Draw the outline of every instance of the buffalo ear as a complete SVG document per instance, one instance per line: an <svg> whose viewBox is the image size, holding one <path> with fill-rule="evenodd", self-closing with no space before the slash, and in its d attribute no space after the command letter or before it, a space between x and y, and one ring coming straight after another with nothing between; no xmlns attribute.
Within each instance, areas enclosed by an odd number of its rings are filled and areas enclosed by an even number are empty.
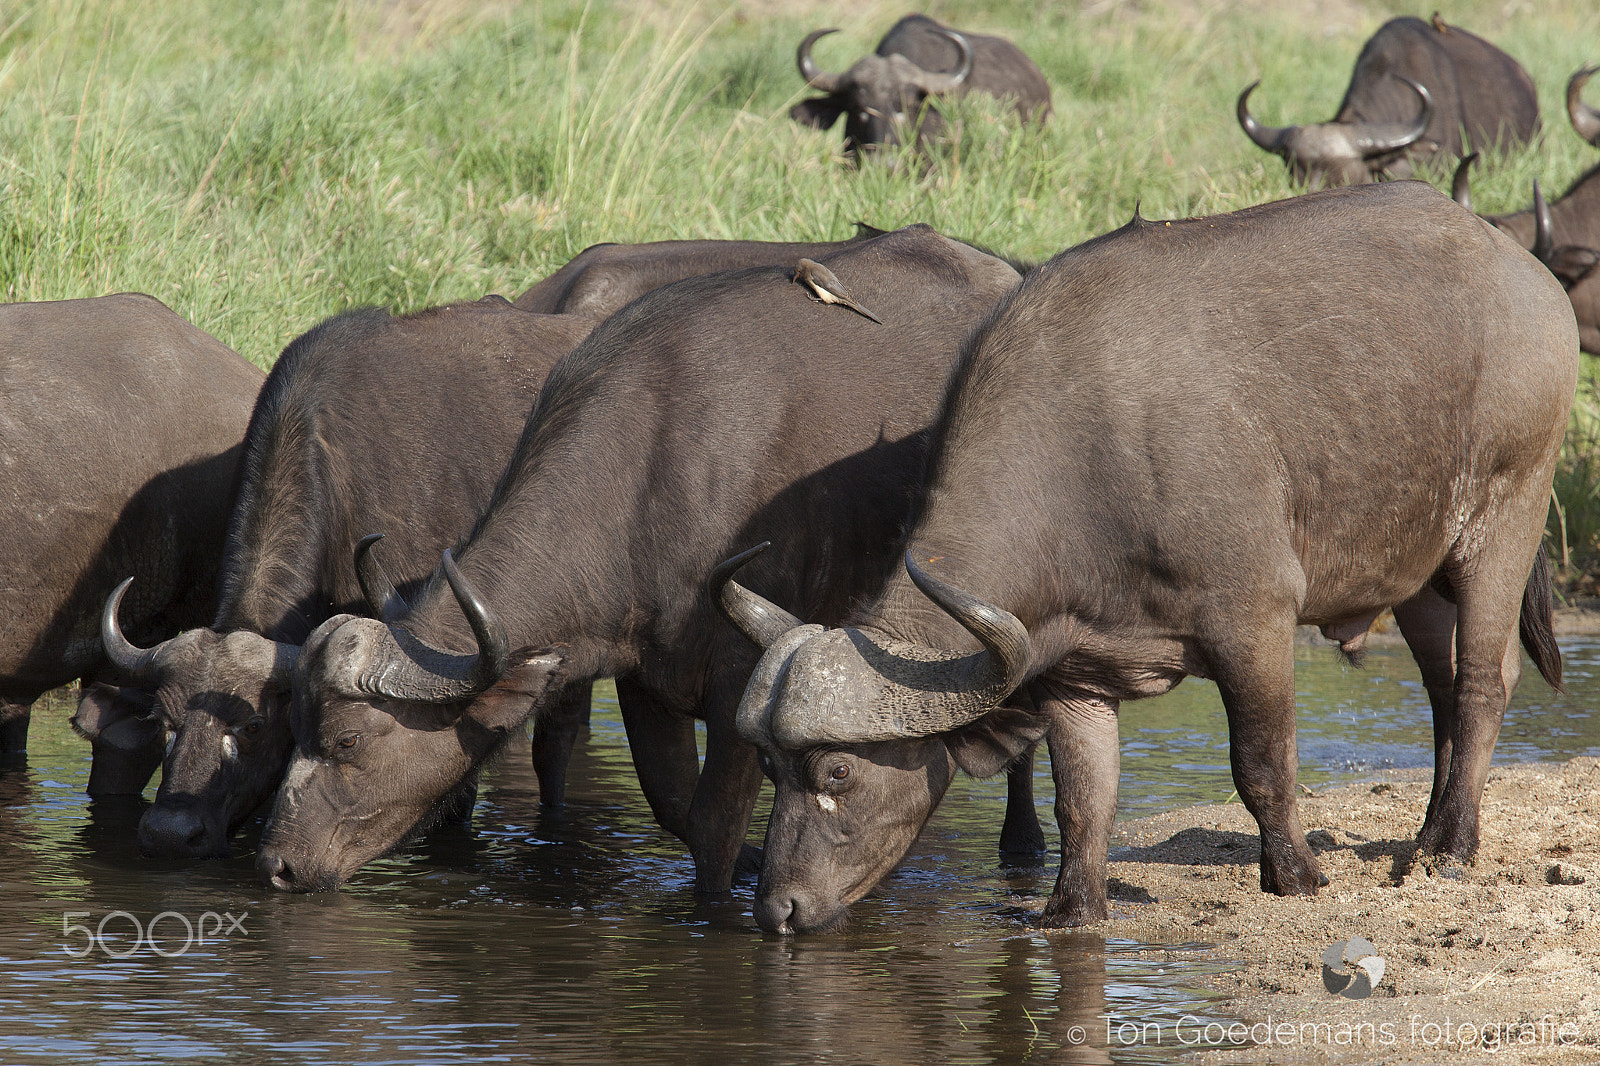
<svg viewBox="0 0 1600 1066"><path fill-rule="evenodd" d="M68 723L81 736L94 742L104 738L117 747L132 749L147 740L160 745L163 726L150 718L154 702L153 694L141 688L121 686L96 681L81 683L78 707Z"/></svg>
<svg viewBox="0 0 1600 1066"><path fill-rule="evenodd" d="M566 663L564 649L552 647L541 650L525 649L512 654L510 665L494 684L473 698L464 715L488 730L506 731L520 727L538 708L552 689L558 689L565 679Z"/></svg>
<svg viewBox="0 0 1600 1066"><path fill-rule="evenodd" d="M1563 245L1555 249L1546 261L1545 265L1568 290L1593 272L1600 263L1600 251L1580 245Z"/></svg>
<svg viewBox="0 0 1600 1066"><path fill-rule="evenodd" d="M945 737L946 744L957 764L968 775L979 778L989 777L999 773L1049 731L1049 719L1016 708L1003 706Z"/></svg>
<svg viewBox="0 0 1600 1066"><path fill-rule="evenodd" d="M802 124L825 130L833 126L845 109L836 97L828 96L803 100L792 107L789 112L792 119Z"/></svg>

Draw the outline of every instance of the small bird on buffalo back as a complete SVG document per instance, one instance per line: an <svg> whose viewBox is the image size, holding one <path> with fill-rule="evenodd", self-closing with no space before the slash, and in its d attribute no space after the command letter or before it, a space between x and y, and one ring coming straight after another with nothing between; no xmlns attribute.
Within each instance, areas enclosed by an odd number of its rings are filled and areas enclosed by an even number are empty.
<svg viewBox="0 0 1600 1066"><path fill-rule="evenodd" d="M882 319L858 303L849 295L836 275L824 265L807 258L801 258L795 267L794 280L809 289L815 299L826 304L837 304L853 310L876 323L882 324Z"/></svg>

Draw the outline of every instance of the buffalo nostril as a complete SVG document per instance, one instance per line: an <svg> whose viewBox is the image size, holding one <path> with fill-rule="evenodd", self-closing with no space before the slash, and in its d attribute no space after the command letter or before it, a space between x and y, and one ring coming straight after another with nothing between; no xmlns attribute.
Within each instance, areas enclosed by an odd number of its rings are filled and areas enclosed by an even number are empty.
<svg viewBox="0 0 1600 1066"><path fill-rule="evenodd" d="M754 910L757 923L763 930L783 935L793 935L794 931L789 919L793 916L796 908L795 901L789 898L779 899L768 897L758 897Z"/></svg>
<svg viewBox="0 0 1600 1066"><path fill-rule="evenodd" d="M300 888L296 882L293 869L287 861L280 857L264 857L261 871L265 880L273 887L281 891L296 891Z"/></svg>

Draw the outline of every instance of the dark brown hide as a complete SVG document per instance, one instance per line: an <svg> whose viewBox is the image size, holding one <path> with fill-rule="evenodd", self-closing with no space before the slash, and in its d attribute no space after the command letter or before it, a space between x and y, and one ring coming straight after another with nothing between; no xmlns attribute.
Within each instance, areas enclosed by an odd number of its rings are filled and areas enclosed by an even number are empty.
<svg viewBox="0 0 1600 1066"><path fill-rule="evenodd" d="M289 661L317 624L336 613L363 610L364 602L352 563L355 542L374 530L388 534L382 549L403 594L415 594L446 549L463 537L488 500L548 370L589 332L590 319L525 313L498 296L396 318L377 308L347 312L326 321L290 343L277 361L250 422L240 494L229 524L219 606L209 628L193 630L164 648L156 675L160 710L174 734L156 801L141 821L140 844L153 855L228 856L230 835L277 787L289 759L288 681L272 664ZM559 802L565 756L540 762L542 802ZM572 696L587 708L587 687Z"/></svg>
<svg viewBox="0 0 1600 1066"><path fill-rule="evenodd" d="M6 578L0 581L0 750L25 749L30 704L46 690L84 678L76 725L96 744L90 794L139 793L161 757L160 725L150 720L148 693L122 692L102 653L97 629L101 604L116 585L130 574L139 578L125 608L128 630L143 640L156 640L206 621L214 607L216 574L242 438L263 374L229 348L185 321L151 296L127 293L93 299L0 305L0 449L5 469Z"/></svg>
<svg viewBox="0 0 1600 1066"><path fill-rule="evenodd" d="M1399 182L1318 193L1213 218L1132 225L1068 251L1031 273L966 349L942 412L909 541L910 555L931 573L1027 626L1032 648L1030 679L1000 708L924 729L913 658L979 652L977 641L898 570L841 632L795 631L775 641L756 669L739 714L769 724L743 733L758 744L777 789L755 913L764 928L787 932L828 927L904 855L955 767L990 772L1048 721L1064 861L1044 924L1076 924L1105 917L1105 857L1115 805L1119 704L1168 690L1188 674L1216 680L1228 714L1235 786L1262 829L1261 887L1280 894L1313 894L1323 879L1295 815L1294 627L1312 623L1349 640L1391 606L1428 682L1438 737L1436 792L1419 838L1424 851L1469 858L1477 845L1479 799L1507 695L1520 674L1519 632L1544 677L1558 685L1561 661L1548 632L1548 572L1537 564L1552 476L1577 376L1577 342L1569 305L1549 273L1505 236L1421 183ZM892 692L906 739L883 740L881 708L858 707L861 743L847 743L851 707L864 693ZM873 670L807 650L845 640Z"/></svg>
<svg viewBox="0 0 1600 1066"><path fill-rule="evenodd" d="M396 645L466 653L474 644L454 599L436 576L391 627L373 619L333 618L313 635L295 678L295 760L263 841L257 868L280 888L330 888L401 838L437 794L472 770L543 704L542 688L553 668L570 681L613 675L642 787L660 824L689 843L702 891L729 889L760 780L753 753L733 729L733 713L756 654L715 612L703 587L706 573L737 546L767 538L775 546L752 567L752 583L815 618L838 621L893 563L931 418L960 341L1018 279L1007 264L918 226L858 243L819 258L883 323L813 299L786 268L756 268L694 278L654 290L610 317L553 372L486 513L456 556L460 568L504 622L515 662L497 684L469 701L378 700L345 680ZM707 720L705 769L698 768L693 718Z"/></svg>
<svg viewBox="0 0 1600 1066"><path fill-rule="evenodd" d="M812 47L825 30L810 34L798 49L802 77L827 95L805 99L790 110L792 119L825 130L845 115L845 149L852 154L902 142L913 126L919 145L938 140L945 125L932 101L939 95L961 96L975 91L1011 101L1022 121L1044 122L1052 112L1050 88L1038 66L1017 46L1004 38L953 30L925 16L913 14L903 18L883 37L873 55L860 60L843 73L807 72L816 62L810 58ZM933 92L925 82L927 75L948 75L963 67L961 49L949 34L957 31L970 49L970 71L952 88Z"/></svg>
<svg viewBox="0 0 1600 1066"><path fill-rule="evenodd" d="M1463 128L1473 149L1488 150L1528 143L1541 128L1534 85L1524 69L1507 54L1477 36L1441 22L1405 17L1388 21L1366 43L1356 61L1350 84L1335 117L1328 123L1250 131L1243 95L1239 105L1239 118L1259 146L1284 156L1295 180L1316 187L1413 176L1416 166L1451 160L1464 154ZM1397 147L1365 143L1365 134L1408 124L1418 113L1418 95L1400 76L1426 87L1432 101L1431 115L1418 139Z"/></svg>

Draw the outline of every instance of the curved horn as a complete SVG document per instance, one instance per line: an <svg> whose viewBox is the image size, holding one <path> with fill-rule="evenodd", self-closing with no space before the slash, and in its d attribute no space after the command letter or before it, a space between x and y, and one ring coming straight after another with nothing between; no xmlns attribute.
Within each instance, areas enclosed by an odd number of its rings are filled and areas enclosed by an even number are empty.
<svg viewBox="0 0 1600 1066"><path fill-rule="evenodd" d="M463 656L446 653L410 636L402 627L386 627L390 638L360 685L365 690L392 699L444 703L466 699L490 687L505 673L510 659L509 642L502 623L460 571L448 549L444 552L442 566L448 583L474 634L479 648L475 654Z"/></svg>
<svg viewBox="0 0 1600 1066"><path fill-rule="evenodd" d="M973 54L970 44L963 35L953 30L940 26L938 31L948 38L957 48L959 55L957 68L949 72L928 71L918 66L918 85L927 93L950 93L966 81L971 72L973 61Z"/></svg>
<svg viewBox="0 0 1600 1066"><path fill-rule="evenodd" d="M784 634L804 624L797 617L733 581L734 573L770 546L771 541L765 541L717 565L708 579L708 588L712 599L724 617L757 646L767 649Z"/></svg>
<svg viewBox="0 0 1600 1066"><path fill-rule="evenodd" d="M1570 120L1576 132L1590 144L1600 147L1600 110L1583 102L1581 98L1582 91L1587 82L1596 72L1600 72L1600 66L1586 66L1573 74L1567 85L1567 107Z"/></svg>
<svg viewBox="0 0 1600 1066"><path fill-rule="evenodd" d="M1013 615L928 574L919 568L908 549L903 559L909 575L918 588L980 641L989 652L990 661L983 687L999 691L995 704L1023 681L1031 659L1031 642L1026 627Z"/></svg>
<svg viewBox="0 0 1600 1066"><path fill-rule="evenodd" d="M1251 83L1239 96L1236 105L1236 113L1239 124L1244 131L1256 145L1264 150L1280 155L1286 155L1285 142L1295 127L1267 127L1259 123L1248 110L1247 99L1260 83L1259 79Z"/></svg>
<svg viewBox="0 0 1600 1066"><path fill-rule="evenodd" d="M1461 159L1452 179L1451 191L1452 199L1468 211L1472 210L1469 175L1470 169L1480 156L1480 152L1474 151Z"/></svg>
<svg viewBox="0 0 1600 1066"><path fill-rule="evenodd" d="M808 86L825 93L834 93L839 89L841 74L821 70L812 58L811 51L816 41L826 35L838 32L838 28L828 28L811 32L802 41L797 50L797 62L800 74Z"/></svg>
<svg viewBox="0 0 1600 1066"><path fill-rule="evenodd" d="M137 682L150 683L157 681L161 665L160 656L168 641L147 649L140 649L127 640L120 628L117 616L122 598L135 578L130 576L109 595L102 611L100 633L107 657L124 673Z"/></svg>
<svg viewBox="0 0 1600 1066"><path fill-rule="evenodd" d="M1543 263L1548 263L1554 250L1551 213L1544 197L1538 179L1533 179L1533 186L1535 229L1535 242L1530 252Z"/></svg>
<svg viewBox="0 0 1600 1066"><path fill-rule="evenodd" d="M1032 657L1030 640L1024 625L1012 615L923 572L907 552L906 568L916 586L978 639L986 649L976 653L951 652L905 641L887 640L874 630L848 628L824 631L818 626L805 626L784 635L762 659L740 710L742 731L792 751L827 743L865 743L945 733L962 727L995 709L1025 677Z"/></svg>
<svg viewBox="0 0 1600 1066"><path fill-rule="evenodd" d="M354 562L359 584L370 611L386 623L391 623L409 613L409 608L392 583L372 550L385 537L380 532L364 536L355 546Z"/></svg>
<svg viewBox="0 0 1600 1066"><path fill-rule="evenodd" d="M1431 121L1433 110L1431 95L1425 86L1406 76L1396 74L1395 77L1409 85L1420 96L1421 106L1417 117L1408 123L1365 123L1354 126L1352 130L1352 142L1357 150L1365 156L1376 155L1406 147L1421 138Z"/></svg>

